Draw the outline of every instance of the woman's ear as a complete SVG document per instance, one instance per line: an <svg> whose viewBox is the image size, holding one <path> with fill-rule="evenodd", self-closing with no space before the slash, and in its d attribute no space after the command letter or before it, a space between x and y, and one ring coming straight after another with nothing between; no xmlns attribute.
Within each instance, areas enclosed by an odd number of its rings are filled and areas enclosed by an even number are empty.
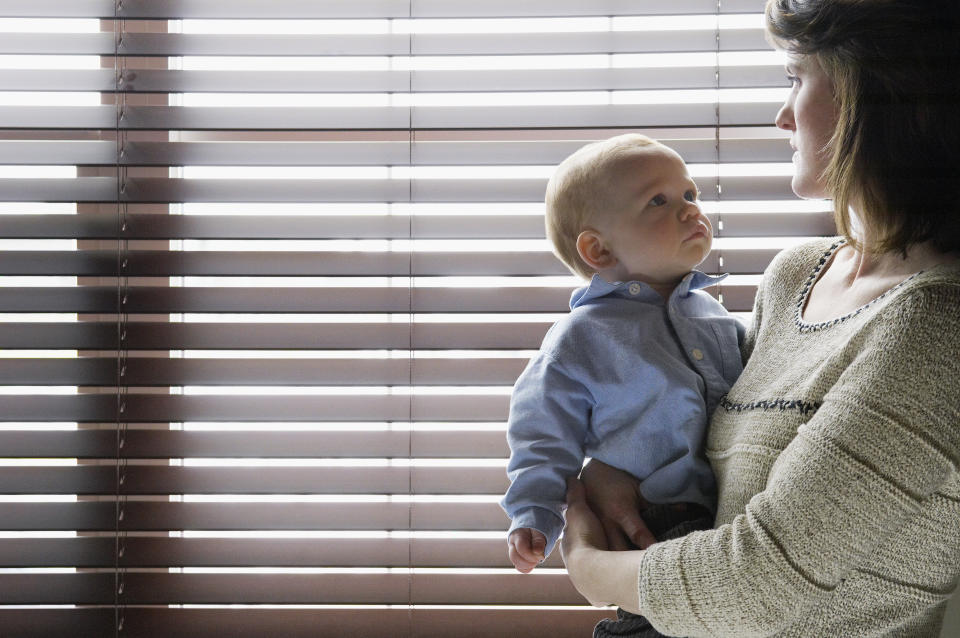
<svg viewBox="0 0 960 638"><path fill-rule="evenodd" d="M576 243L577 250L582 260L589 266L597 271L604 270L617 264L617 259L608 248L602 236L596 231L592 229L586 229L579 234Z"/></svg>

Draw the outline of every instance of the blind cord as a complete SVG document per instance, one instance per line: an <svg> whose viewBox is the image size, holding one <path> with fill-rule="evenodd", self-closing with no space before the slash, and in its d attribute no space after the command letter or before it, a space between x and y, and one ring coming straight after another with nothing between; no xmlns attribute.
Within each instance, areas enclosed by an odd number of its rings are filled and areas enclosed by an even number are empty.
<svg viewBox="0 0 960 638"><path fill-rule="evenodd" d="M715 231L715 237L721 237L723 229L723 222L720 204L722 197L722 186L720 173L721 159L720 155L721 139L720 133L721 119L721 112L720 91L721 87L720 74L721 33L720 28L720 21L722 5L722 0L717 0L716 12L715 46L715 84L717 99L716 105L715 148L715 162L717 167L715 184L717 200L717 227ZM718 255L718 271L723 273L724 267L723 255L721 251L717 251ZM718 286L718 301L723 304L722 281Z"/></svg>
<svg viewBox="0 0 960 638"><path fill-rule="evenodd" d="M413 259L413 176L411 173L408 180L408 203L412 206L407 215L408 227L408 374L408 388L413 388L414 370L414 311L413 304L414 282ZM408 635L412 638L414 634L413 577L413 515L412 517L413 501L411 497L408 501L407 540L407 591L408 604L407 609ZM411 390L408 395L408 422L407 426L408 440L408 494L412 495L414 490L412 477L413 469L413 424L414 420L413 409L414 394ZM413 168L415 135L413 121L413 104L411 100L408 107L408 166ZM413 29L408 31L408 59L412 58ZM412 64L408 71L408 96L413 94L412 80L413 72ZM412 21L413 15L412 6L414 0L408 0L408 20Z"/></svg>
<svg viewBox="0 0 960 638"><path fill-rule="evenodd" d="M123 90L125 70L125 58L120 57L120 49L124 44L123 40L125 24L121 17L123 0L116 0L114 8L114 54L116 119L115 124L116 151L115 155L117 223L117 305L116 436L114 589L114 617L115 635L120 636L124 630L125 570L123 566L126 547L126 534L123 530L126 500L124 494L127 466L124 449L127 431L127 386L126 382L127 362L127 322L129 254L126 237L128 228L127 206L122 200L125 193L126 170L123 164L126 138L121 126L125 117L126 96Z"/></svg>

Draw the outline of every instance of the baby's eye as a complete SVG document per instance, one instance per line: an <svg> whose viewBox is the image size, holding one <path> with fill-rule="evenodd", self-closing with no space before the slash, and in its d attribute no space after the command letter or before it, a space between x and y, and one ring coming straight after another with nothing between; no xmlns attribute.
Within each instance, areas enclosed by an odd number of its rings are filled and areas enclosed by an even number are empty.
<svg viewBox="0 0 960 638"><path fill-rule="evenodd" d="M662 194L658 194L650 200L650 204L654 206L661 206L667 204L667 198Z"/></svg>
<svg viewBox="0 0 960 638"><path fill-rule="evenodd" d="M691 202L695 202L699 196L699 192L695 190L689 190L684 193L684 197L687 201Z"/></svg>

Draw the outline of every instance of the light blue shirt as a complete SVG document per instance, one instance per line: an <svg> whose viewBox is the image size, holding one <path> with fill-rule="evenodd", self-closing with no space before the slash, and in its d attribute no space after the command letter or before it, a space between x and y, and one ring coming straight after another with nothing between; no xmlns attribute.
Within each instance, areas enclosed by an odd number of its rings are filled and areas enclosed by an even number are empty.
<svg viewBox="0 0 960 638"><path fill-rule="evenodd" d="M745 328L712 297L701 290L722 280L726 275L716 278L695 270L684 277L667 301L643 282L610 283L595 275L590 284L573 292L570 313L549 329L540 349L517 380L512 393L507 437L512 452L507 470L511 485L500 503L512 520L510 529L535 528L547 536L547 554L553 550L562 529L567 477L578 473L587 456L629 472L641 480L641 494L651 503L697 502L715 512L716 488L713 474L702 452L708 418L742 370L739 344Z"/></svg>

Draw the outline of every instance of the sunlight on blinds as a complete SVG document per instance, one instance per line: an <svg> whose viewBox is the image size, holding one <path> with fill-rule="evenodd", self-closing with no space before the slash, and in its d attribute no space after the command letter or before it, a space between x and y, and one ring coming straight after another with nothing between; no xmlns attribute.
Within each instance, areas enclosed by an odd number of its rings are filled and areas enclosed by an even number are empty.
<svg viewBox="0 0 960 638"><path fill-rule="evenodd" d="M0 7L0 570L0 626L37 635L501 636L516 633L581 636L612 610L591 608L571 586L556 552L531 576L516 574L505 555L506 519L497 503L507 484L505 426L510 389L552 323L565 314L576 280L552 254L543 229L543 189L555 165L582 144L632 130L674 147L688 163L717 236L704 270L731 274L713 293L742 320L748 316L762 271L779 250L833 230L828 202L794 200L787 135L771 125L787 89L780 56L762 38L761 2L659 1L611 11L576 2L413 3L403 0L154 3L135 0L17 2Z"/></svg>

